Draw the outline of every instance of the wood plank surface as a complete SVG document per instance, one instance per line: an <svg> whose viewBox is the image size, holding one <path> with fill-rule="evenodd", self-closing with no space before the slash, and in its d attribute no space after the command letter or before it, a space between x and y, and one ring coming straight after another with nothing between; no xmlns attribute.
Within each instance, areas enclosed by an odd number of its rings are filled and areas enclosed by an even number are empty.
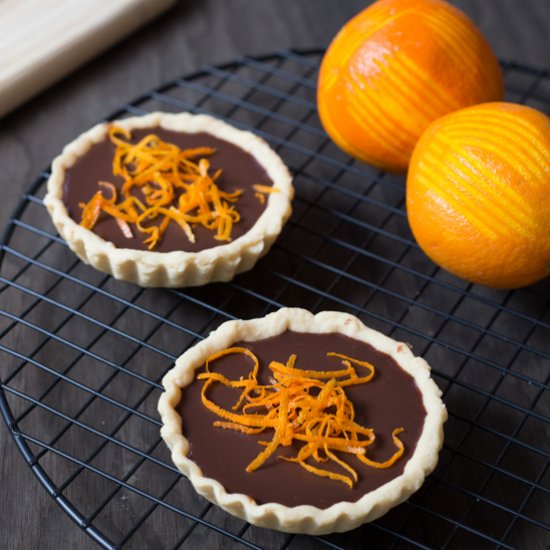
<svg viewBox="0 0 550 550"><path fill-rule="evenodd" d="M98 9L97 0L82 0L70 3L53 0L27 0L23 3L16 0L4 0L0 5L0 116L6 114L82 64L108 49L118 40L130 34L146 22L151 20L173 4L175 0L162 0L154 2L135 0L114 0Z"/></svg>
<svg viewBox="0 0 550 550"><path fill-rule="evenodd" d="M308 48L326 44L346 20L370 2L351 0L181 0L174 9L96 59L90 62L2 120L0 127L0 188L3 194L0 203L0 227L5 225L23 192L66 143L123 103L164 82L195 70L204 64L216 64L229 61L241 54L259 54L286 48ZM92 549L98 547L52 500L34 477L13 443L4 425L0 429L0 549L31 549L56 550L62 548ZM550 69L550 1L543 0L455 0L454 4L460 7L474 19L501 58ZM158 548L159 541L152 532L150 539L135 542L134 548ZM202 547L198 536L188 547ZM543 549L535 544L524 548ZM95 491L93 485L85 489Z"/></svg>

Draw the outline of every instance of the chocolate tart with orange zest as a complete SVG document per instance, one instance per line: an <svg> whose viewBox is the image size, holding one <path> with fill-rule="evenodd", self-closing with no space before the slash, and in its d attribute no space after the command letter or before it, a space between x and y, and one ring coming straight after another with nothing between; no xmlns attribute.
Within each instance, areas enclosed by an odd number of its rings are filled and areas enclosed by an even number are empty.
<svg viewBox="0 0 550 550"><path fill-rule="evenodd" d="M185 352L163 379L164 392L157 405L163 422L161 434L178 469L189 478L198 493L228 512L255 525L293 533L322 534L349 530L376 519L418 490L428 474L435 468L443 440L443 425L448 415L426 361L413 355L409 347L365 326L351 314L330 311L314 314L302 309L284 308L259 319L227 321L205 339Z"/></svg>
<svg viewBox="0 0 550 550"><path fill-rule="evenodd" d="M211 116L185 113L156 113L99 124L70 143L54 161L44 202L59 233L82 260L99 270L144 287L178 287L203 285L210 282L230 280L237 274L252 268L260 257L267 253L291 213L291 202L294 192L289 172L281 159L262 139L251 133L237 129Z"/></svg>

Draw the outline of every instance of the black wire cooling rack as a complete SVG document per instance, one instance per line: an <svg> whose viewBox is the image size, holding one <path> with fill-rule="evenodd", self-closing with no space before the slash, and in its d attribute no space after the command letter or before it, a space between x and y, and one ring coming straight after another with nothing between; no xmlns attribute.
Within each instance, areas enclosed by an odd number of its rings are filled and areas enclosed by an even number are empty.
<svg viewBox="0 0 550 550"><path fill-rule="evenodd" d="M144 290L96 272L76 259L55 232L42 203L48 172L43 172L16 209L3 238L0 284L0 408L16 444L45 489L82 529L105 548L370 548L547 548L550 544L550 287L548 282L506 293L466 284L438 269L423 255L411 237L404 209L404 180L353 161L333 145L322 130L316 113L315 82L322 51L296 52L284 51L258 58L243 57L222 67L209 67L150 92L115 112L111 119L155 110L207 112L257 133L275 147L294 173L297 193L292 218L270 253L251 271L228 283L183 290ZM250 526L202 500L173 466L159 434L160 421L156 410L161 378L179 354L227 319L259 317L283 305L348 311L382 332L412 344L415 352L428 358L450 413L440 464L417 494L379 520L351 532L321 537L293 536ZM508 98L550 112L550 73L504 63Z"/></svg>

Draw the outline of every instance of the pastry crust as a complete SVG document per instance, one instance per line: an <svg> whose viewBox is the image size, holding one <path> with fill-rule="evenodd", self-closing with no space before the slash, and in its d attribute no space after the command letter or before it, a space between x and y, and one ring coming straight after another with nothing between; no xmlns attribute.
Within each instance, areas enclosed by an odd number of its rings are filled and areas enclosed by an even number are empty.
<svg viewBox="0 0 550 550"><path fill-rule="evenodd" d="M252 133L237 129L211 116L186 113L171 114L156 112L140 117L134 117L96 125L65 147L62 153L53 162L44 202L59 233L81 260L101 271L112 274L115 278L132 282L144 287L174 287L197 286L216 281L228 281L237 274L251 269L259 258L268 252L291 213L291 202L294 192L289 171L280 158L267 143ZM194 253L182 251L165 252L145 251L118 247L78 224L69 216L63 200L63 188L66 170L90 150L93 145L106 139L108 128L113 124L129 130L158 127L188 133L206 132L236 145L253 156L263 167L279 192L269 194L266 208L250 230L234 241Z"/></svg>
<svg viewBox="0 0 550 550"><path fill-rule="evenodd" d="M447 418L446 408L441 399L441 392L430 376L430 367L424 359L414 356L408 346L367 327L351 314L328 311L315 315L303 309L285 308L259 319L230 321L223 324L208 337L185 352L163 379L164 392L160 398L158 408L163 424L160 433L171 451L172 459L180 471L189 478L198 493L228 512L256 525L288 532L310 534L323 534L346 531L378 518L419 489L427 475L435 468L443 441L443 425ZM366 494L356 502L341 502L324 509L306 505L289 507L276 503L256 504L252 498L243 494L229 494L218 481L203 476L200 467L187 457L190 445L182 432L182 420L176 409L182 397L182 389L193 381L196 369L203 365L208 356L239 341L256 341L280 334L287 330L312 333L338 332L369 344L378 350L391 356L403 370L413 376L427 413L422 431L413 454L407 463L402 474L375 490Z"/></svg>

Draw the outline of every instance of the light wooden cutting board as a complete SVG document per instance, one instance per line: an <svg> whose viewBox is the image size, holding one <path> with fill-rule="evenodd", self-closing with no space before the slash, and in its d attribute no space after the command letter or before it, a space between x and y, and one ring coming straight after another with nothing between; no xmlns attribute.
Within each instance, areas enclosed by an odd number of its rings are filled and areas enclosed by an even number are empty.
<svg viewBox="0 0 550 550"><path fill-rule="evenodd" d="M111 46L117 41L129 34L174 4L176 0L0 0L0 116L5 114L80 65Z"/></svg>

